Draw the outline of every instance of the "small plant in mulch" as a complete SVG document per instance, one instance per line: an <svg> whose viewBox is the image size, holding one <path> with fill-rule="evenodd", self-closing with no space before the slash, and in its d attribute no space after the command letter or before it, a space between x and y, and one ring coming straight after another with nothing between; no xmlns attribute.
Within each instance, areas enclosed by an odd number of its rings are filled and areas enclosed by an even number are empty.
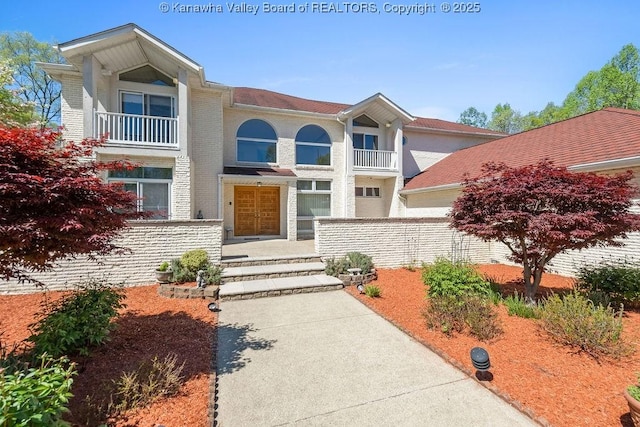
<svg viewBox="0 0 640 427"><path fill-rule="evenodd" d="M640 304L640 264L624 259L619 260L609 260L593 265L584 265L578 270L576 284L576 288L596 304L600 304L606 306L610 303L637 306Z"/></svg>
<svg viewBox="0 0 640 427"><path fill-rule="evenodd" d="M123 373L115 383L115 392L113 396L115 410L121 412L134 408L146 406L158 398L164 396L172 396L176 394L183 382L182 371L185 363L178 364L177 355L171 354L161 360L157 355L150 361L143 362L136 370Z"/></svg>
<svg viewBox="0 0 640 427"><path fill-rule="evenodd" d="M502 300L503 303L507 308L508 315L513 316L524 318L540 319L540 308L536 305L531 305L525 300L524 296L517 293L508 296Z"/></svg>
<svg viewBox="0 0 640 427"><path fill-rule="evenodd" d="M423 283L428 286L427 293L428 297L441 296L461 297L467 295L480 295L489 296L491 293L491 286L489 282L476 271L473 265L463 261L454 262L445 258L437 258L433 264L423 264L422 277Z"/></svg>
<svg viewBox="0 0 640 427"><path fill-rule="evenodd" d="M371 257L365 254L358 252L349 252L346 256L338 259L334 257L325 260L325 274L336 277L341 274L347 273L347 270L351 268L358 268L361 270L361 274L369 274L373 269L373 262Z"/></svg>
<svg viewBox="0 0 640 427"><path fill-rule="evenodd" d="M622 318L623 313L622 308L616 311L609 306L596 305L577 291L563 296L555 294L548 297L543 303L540 311L541 317L541 328L557 342L575 348L588 354L596 359L603 356L618 358L629 355L633 352L633 347L622 340L623 325Z"/></svg>
<svg viewBox="0 0 640 427"><path fill-rule="evenodd" d="M223 268L212 264L209 260L207 252L203 249L195 249L184 253L180 259L173 259L171 262L171 269L173 272L173 280L179 284L195 281L199 270L204 270L205 285L220 285L222 278Z"/></svg>
<svg viewBox="0 0 640 427"><path fill-rule="evenodd" d="M498 316L491 301L476 295L468 295L463 297L441 296L436 296L429 299L429 303L423 314L430 329L437 329L450 336L456 333L468 333L482 341L488 341L497 337L503 332L498 320Z"/></svg>
<svg viewBox="0 0 640 427"><path fill-rule="evenodd" d="M375 298L376 297L380 297L381 295L381 291L379 287L375 285L366 285L364 288L364 293L369 297Z"/></svg>

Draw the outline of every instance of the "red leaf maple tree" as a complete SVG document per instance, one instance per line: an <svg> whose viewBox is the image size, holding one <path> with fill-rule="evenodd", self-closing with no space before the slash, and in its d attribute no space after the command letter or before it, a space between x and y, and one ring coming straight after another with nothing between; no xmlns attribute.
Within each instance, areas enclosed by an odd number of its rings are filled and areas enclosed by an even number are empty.
<svg viewBox="0 0 640 427"><path fill-rule="evenodd" d="M465 178L462 193L453 204L451 215L451 227L486 241L499 241L506 245L510 251L509 259L524 266L525 297L529 302L533 301L546 266L553 257L566 251L606 245L622 246L621 238L626 238L628 232L640 230L640 216L630 212L633 197L638 189L631 183L632 171L612 176L600 175L593 173L570 172L566 167L559 167L545 159L536 164L513 168L500 163L484 163L481 175L473 179Z"/></svg>
<svg viewBox="0 0 640 427"><path fill-rule="evenodd" d="M61 141L61 132L49 129L15 128L0 127L0 278L36 281L29 276L30 272L51 270L59 259L84 253L92 259L110 253L121 253L126 250L114 244L113 240L126 225L128 220L142 218L146 215L136 211L136 195L125 191L121 184L104 182L99 175L101 171L135 167L127 161L99 162L92 157L93 149L104 144L104 140L86 139L79 143Z"/></svg>

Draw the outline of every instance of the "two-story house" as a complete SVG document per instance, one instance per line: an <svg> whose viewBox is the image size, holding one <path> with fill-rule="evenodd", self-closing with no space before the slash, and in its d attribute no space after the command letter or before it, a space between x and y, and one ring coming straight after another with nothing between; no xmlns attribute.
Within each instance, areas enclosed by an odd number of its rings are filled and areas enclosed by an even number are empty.
<svg viewBox="0 0 640 427"><path fill-rule="evenodd" d="M202 66L133 23L62 43L57 47L68 64L39 64L62 85L62 122L67 140L106 136L107 143L95 152L99 159L127 158L140 165L134 170L107 173L105 180L123 182L126 188L140 196L139 209L154 212L155 217L179 220L199 218L223 218L226 239L272 237L294 240L313 233L313 219L322 216L347 217L382 217L405 216L403 197L399 192L407 180L455 151L499 138L502 134L446 121L414 117L379 92L355 105L309 100L260 89L227 86L207 80Z"/></svg>

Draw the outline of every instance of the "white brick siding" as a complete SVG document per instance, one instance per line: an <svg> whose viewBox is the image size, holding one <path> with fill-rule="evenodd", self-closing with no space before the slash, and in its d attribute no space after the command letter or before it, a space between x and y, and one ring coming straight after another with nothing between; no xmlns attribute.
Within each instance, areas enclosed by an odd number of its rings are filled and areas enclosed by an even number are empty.
<svg viewBox="0 0 640 427"><path fill-rule="evenodd" d="M175 159L175 167L172 186L172 219L179 220L191 219L193 217L192 212L191 200L192 184L192 162L187 156L177 156Z"/></svg>
<svg viewBox="0 0 640 427"><path fill-rule="evenodd" d="M83 123L82 76L63 75L61 79L62 90L61 99L61 124L65 127L64 138L69 141L81 141L83 138Z"/></svg>
<svg viewBox="0 0 640 427"><path fill-rule="evenodd" d="M451 257L457 255L468 256L473 262L488 263L491 253L491 245L478 239L466 236L461 238L461 234L450 230L448 219L424 218L329 218L316 220L316 251L322 258L339 257L351 251L362 252L372 257L376 267L398 267L412 263L430 262L439 256ZM460 249L456 249L455 242Z"/></svg>
<svg viewBox="0 0 640 427"><path fill-rule="evenodd" d="M154 271L161 262L180 257L187 250L202 248L208 252L211 262L217 264L221 261L222 238L222 223L218 220L208 220L204 221L146 221L132 222L130 228L124 230L120 238L114 242L118 245L132 250L124 255L110 255L99 258L99 263L90 260L84 256L59 262L58 266L50 272L33 274L34 278L45 283L50 290L70 289L73 285L92 279L103 279L114 284L123 283L127 286L139 284L155 284L155 275ZM29 283L22 284L13 281L0 281L0 294L27 293L42 290Z"/></svg>

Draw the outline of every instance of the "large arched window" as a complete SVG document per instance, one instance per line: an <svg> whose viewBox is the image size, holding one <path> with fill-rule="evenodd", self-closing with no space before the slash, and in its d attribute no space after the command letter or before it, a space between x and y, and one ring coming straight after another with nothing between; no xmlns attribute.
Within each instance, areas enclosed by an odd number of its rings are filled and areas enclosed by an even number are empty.
<svg viewBox="0 0 640 427"><path fill-rule="evenodd" d="M331 165L331 141L327 132L322 128L316 125L307 125L300 129L296 136L296 164L309 165Z"/></svg>
<svg viewBox="0 0 640 427"><path fill-rule="evenodd" d="M276 152L277 136L273 128L267 122L257 119L250 119L242 124L237 131L237 161L242 162L269 163L275 163L277 160Z"/></svg>

